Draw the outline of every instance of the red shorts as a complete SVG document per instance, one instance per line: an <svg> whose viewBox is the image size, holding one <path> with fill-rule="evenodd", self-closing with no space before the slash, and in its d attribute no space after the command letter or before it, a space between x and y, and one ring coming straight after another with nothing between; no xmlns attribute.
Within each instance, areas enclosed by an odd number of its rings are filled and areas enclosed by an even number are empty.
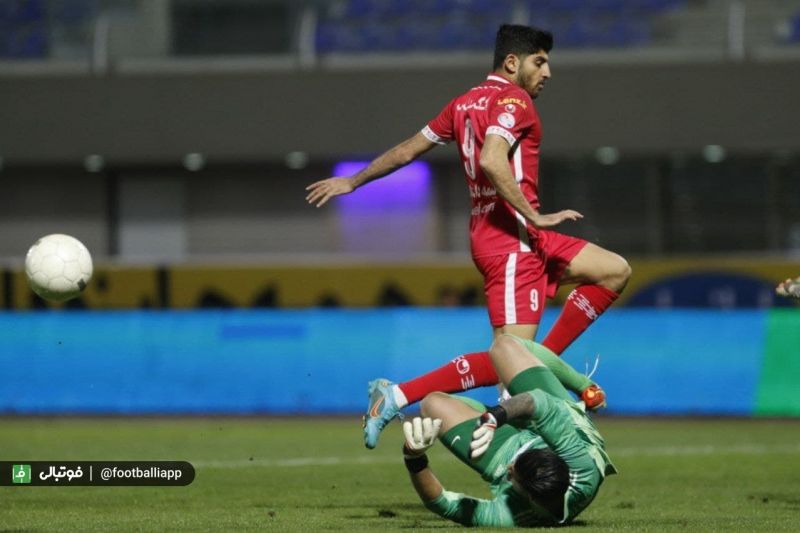
<svg viewBox="0 0 800 533"><path fill-rule="evenodd" d="M546 298L551 298L555 295L565 268L587 243L585 240L546 230L539 230L536 242L531 243L532 252L519 252L473 258L475 264L484 277L484 286L490 320L493 327L515 324L539 324L545 305Z"/></svg>

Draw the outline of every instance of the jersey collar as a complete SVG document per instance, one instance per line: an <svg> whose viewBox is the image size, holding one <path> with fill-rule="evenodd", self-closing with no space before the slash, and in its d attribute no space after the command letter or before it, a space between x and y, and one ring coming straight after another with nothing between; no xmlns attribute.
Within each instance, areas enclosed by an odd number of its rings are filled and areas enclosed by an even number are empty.
<svg viewBox="0 0 800 533"><path fill-rule="evenodd" d="M511 82L503 77L492 74L491 74L487 76L487 80L492 81L500 82L506 84L510 84Z"/></svg>

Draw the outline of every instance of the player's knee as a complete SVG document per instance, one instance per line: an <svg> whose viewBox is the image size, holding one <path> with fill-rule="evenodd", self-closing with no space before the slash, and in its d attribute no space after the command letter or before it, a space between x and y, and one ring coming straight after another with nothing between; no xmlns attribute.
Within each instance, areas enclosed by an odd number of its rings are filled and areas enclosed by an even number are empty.
<svg viewBox="0 0 800 533"><path fill-rule="evenodd" d="M490 356L494 362L495 361L508 358L518 346L518 342L508 335L499 335L494 341L489 351Z"/></svg>
<svg viewBox="0 0 800 533"><path fill-rule="evenodd" d="M620 259L618 269L618 276L620 280L621 286L619 290L620 291L624 289L626 285L632 274L632 269L630 265L625 258L620 256Z"/></svg>
<svg viewBox="0 0 800 533"><path fill-rule="evenodd" d="M433 392L426 395L421 402L420 406L420 410L423 417L438 418L442 418L442 413L445 411L444 406L449 399L450 398L448 394L441 392Z"/></svg>
<svg viewBox="0 0 800 533"><path fill-rule="evenodd" d="M616 292L621 293L627 284L632 274L632 269L626 259L614 253L614 259L606 277L605 284L608 288Z"/></svg>

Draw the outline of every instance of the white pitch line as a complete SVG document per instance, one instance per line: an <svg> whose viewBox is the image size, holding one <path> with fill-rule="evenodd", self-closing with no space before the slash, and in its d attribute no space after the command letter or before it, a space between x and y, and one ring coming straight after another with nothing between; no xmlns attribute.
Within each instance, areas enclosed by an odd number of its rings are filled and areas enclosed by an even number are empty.
<svg viewBox="0 0 800 533"><path fill-rule="evenodd" d="M196 461L191 463L197 468L244 468L253 466L260 467L287 467L310 466L345 465L402 463L401 458L397 457L380 456L370 457L302 457L282 459L225 460Z"/></svg>
<svg viewBox="0 0 800 533"><path fill-rule="evenodd" d="M800 444L788 445L777 445L744 444L740 445L722 446L707 445L658 447L640 448L636 447L607 450L609 455L630 457L631 456L664 456L697 455L729 454L742 455L778 454L789 453L800 453Z"/></svg>
<svg viewBox="0 0 800 533"><path fill-rule="evenodd" d="M800 453L800 444L771 446L754 444L744 444L729 446L714 446L710 445L700 446L640 447L614 448L607 450L613 461L614 457L660 456L683 456L724 454L743 455L758 455ZM230 460L216 460L196 461L192 463L195 468L218 468L285 467L380 464L401 464L400 456L379 456L349 457L302 457L278 459Z"/></svg>

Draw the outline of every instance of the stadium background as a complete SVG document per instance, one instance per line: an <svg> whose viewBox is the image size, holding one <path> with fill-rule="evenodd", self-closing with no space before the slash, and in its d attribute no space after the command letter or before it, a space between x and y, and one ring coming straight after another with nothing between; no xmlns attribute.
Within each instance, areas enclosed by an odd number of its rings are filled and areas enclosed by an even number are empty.
<svg viewBox="0 0 800 533"><path fill-rule="evenodd" d="M3 267L0 288L0 412L9 414L186 413L266 414L355 413L363 408L365 380L380 374L403 379L490 343L479 278L469 260L467 238L468 200L454 147L436 150L419 165L317 211L304 203L304 186L344 165L356 165L420 128L453 95L477 82L489 69L493 33L502 21L530 22L554 29L553 79L538 103L545 127L541 181L545 210L573 208L585 213L585 222L562 228L627 256L635 272L622 300L567 352L566 359L579 368L601 354L598 380L610 391L610 414L799 415L800 400L790 382L800 369L800 314L795 303L772 295L777 281L800 274L800 139L796 95L800 93L800 3L795 1L607 0L597 2L446 0L425 3L358 0L319 2L68 0L0 0L0 261ZM43 303L28 290L21 269L26 248L42 234L58 232L78 236L94 254L97 273L83 297L64 306ZM551 324L563 292L545 317Z"/></svg>

